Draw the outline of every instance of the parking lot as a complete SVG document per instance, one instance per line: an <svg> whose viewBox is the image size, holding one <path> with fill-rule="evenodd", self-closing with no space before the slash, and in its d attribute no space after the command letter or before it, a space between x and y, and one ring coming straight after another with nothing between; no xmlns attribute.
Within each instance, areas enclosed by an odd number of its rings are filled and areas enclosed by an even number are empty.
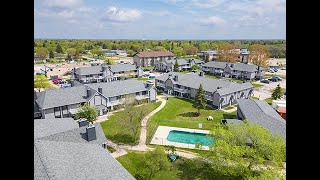
<svg viewBox="0 0 320 180"><path fill-rule="evenodd" d="M282 79L284 80L276 82L271 82L268 84L262 83L259 81L255 82L256 84L260 84L264 85L264 86L254 89L254 96L259 98L261 100L266 99L271 97L272 91L272 90L276 88L279 83L281 88L286 88L286 79Z"/></svg>

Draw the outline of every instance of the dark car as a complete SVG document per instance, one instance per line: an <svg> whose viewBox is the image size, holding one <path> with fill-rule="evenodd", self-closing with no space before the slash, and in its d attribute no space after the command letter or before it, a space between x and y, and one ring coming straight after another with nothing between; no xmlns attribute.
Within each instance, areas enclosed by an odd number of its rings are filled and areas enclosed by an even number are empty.
<svg viewBox="0 0 320 180"><path fill-rule="evenodd" d="M279 81L280 81L284 80L282 78L278 76L274 76L273 78L275 78Z"/></svg>
<svg viewBox="0 0 320 180"><path fill-rule="evenodd" d="M270 83L270 81L266 79L262 80L260 82L268 84Z"/></svg>
<svg viewBox="0 0 320 180"><path fill-rule="evenodd" d="M280 79L276 78L272 77L274 78L270 78L267 80L274 82L280 81L278 80Z"/></svg>

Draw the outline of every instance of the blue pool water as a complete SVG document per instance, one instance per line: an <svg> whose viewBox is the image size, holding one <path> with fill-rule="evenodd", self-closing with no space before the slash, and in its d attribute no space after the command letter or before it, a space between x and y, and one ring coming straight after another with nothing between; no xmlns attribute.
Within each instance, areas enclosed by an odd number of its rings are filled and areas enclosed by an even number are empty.
<svg viewBox="0 0 320 180"><path fill-rule="evenodd" d="M169 132L167 139L168 141L175 142L191 144L200 144L204 146L207 146L214 143L213 138L207 136L207 134L199 133L188 132L175 130L173 130Z"/></svg>

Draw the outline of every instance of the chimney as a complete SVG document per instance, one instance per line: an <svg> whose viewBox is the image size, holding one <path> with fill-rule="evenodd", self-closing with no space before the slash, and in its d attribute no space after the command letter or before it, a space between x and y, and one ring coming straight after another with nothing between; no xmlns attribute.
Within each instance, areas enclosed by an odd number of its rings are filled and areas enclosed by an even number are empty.
<svg viewBox="0 0 320 180"><path fill-rule="evenodd" d="M102 94L102 88L100 87L98 87L98 92Z"/></svg>
<svg viewBox="0 0 320 180"><path fill-rule="evenodd" d="M174 77L174 81L178 81L178 75L175 75Z"/></svg>
<svg viewBox="0 0 320 180"><path fill-rule="evenodd" d="M96 136L96 130L94 125L90 124L88 125L90 126L86 127L87 142L88 141L96 140L97 139Z"/></svg>
<svg viewBox="0 0 320 180"><path fill-rule="evenodd" d="M204 77L204 72L202 71L200 71L199 76Z"/></svg>
<svg viewBox="0 0 320 180"><path fill-rule="evenodd" d="M217 87L217 89L221 89L223 87L218 86L220 87Z"/></svg>
<svg viewBox="0 0 320 180"><path fill-rule="evenodd" d="M88 99L91 95L91 89L87 89L87 97Z"/></svg>
<svg viewBox="0 0 320 180"><path fill-rule="evenodd" d="M88 122L86 118L83 118L78 121L79 127L87 126L88 124Z"/></svg>

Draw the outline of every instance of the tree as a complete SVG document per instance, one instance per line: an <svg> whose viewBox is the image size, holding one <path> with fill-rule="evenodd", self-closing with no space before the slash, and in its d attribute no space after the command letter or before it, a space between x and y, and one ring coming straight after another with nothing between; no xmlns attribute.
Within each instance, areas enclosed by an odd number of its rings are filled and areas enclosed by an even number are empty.
<svg viewBox="0 0 320 180"><path fill-rule="evenodd" d="M179 47L175 47L173 50L173 53L177 56L175 57L180 57L185 55L185 50L184 52L183 48Z"/></svg>
<svg viewBox="0 0 320 180"><path fill-rule="evenodd" d="M197 109L198 111L197 115L199 116L200 114L200 109L204 109L206 106L206 101L205 92L202 86L202 85L201 83L197 92L193 103L193 107Z"/></svg>
<svg viewBox="0 0 320 180"><path fill-rule="evenodd" d="M111 58L107 58L105 61L106 64L108 65L112 65L116 64L114 60Z"/></svg>
<svg viewBox="0 0 320 180"><path fill-rule="evenodd" d="M46 59L49 53L47 49L48 48L42 47L40 47L36 49L36 53L39 57L39 58L43 60Z"/></svg>
<svg viewBox="0 0 320 180"><path fill-rule="evenodd" d="M157 46L153 49L156 51L168 51L162 46Z"/></svg>
<svg viewBox="0 0 320 180"><path fill-rule="evenodd" d="M179 65L177 61L177 59L176 59L173 70L175 72L179 72Z"/></svg>
<svg viewBox="0 0 320 180"><path fill-rule="evenodd" d="M67 54L72 58L70 59L74 59L77 51L75 48L69 48L67 50Z"/></svg>
<svg viewBox="0 0 320 180"><path fill-rule="evenodd" d="M279 83L276 88L273 90L272 95L271 94L272 99L276 100L281 98L281 88Z"/></svg>
<svg viewBox="0 0 320 180"><path fill-rule="evenodd" d="M86 103L80 107L76 113L75 116L76 119L85 118L90 122L93 123L91 122L95 121L98 115L98 109L93 105L88 104L90 103Z"/></svg>
<svg viewBox="0 0 320 180"><path fill-rule="evenodd" d="M198 50L196 47L192 46L190 47L188 47L184 49L184 50L187 55L193 55L197 54Z"/></svg>
<svg viewBox="0 0 320 180"><path fill-rule="evenodd" d="M58 53L63 53L62 46L61 48L60 44L57 44L55 52L56 51Z"/></svg>
<svg viewBox="0 0 320 180"><path fill-rule="evenodd" d="M171 165L169 160L167 156L163 147L159 147L158 145L155 150L151 151L147 151L145 155L146 160L145 162L146 166L149 170L149 176L148 178L149 180L153 178L156 173L162 171L166 171L170 169Z"/></svg>
<svg viewBox="0 0 320 180"><path fill-rule="evenodd" d="M54 54L53 51L50 51L49 54L49 58L51 58L49 59L54 58Z"/></svg>
<svg viewBox="0 0 320 180"><path fill-rule="evenodd" d="M193 70L199 70L201 68L196 64L195 64L190 68Z"/></svg>
<svg viewBox="0 0 320 180"><path fill-rule="evenodd" d="M207 161L212 161L212 168L222 174L240 176L244 179L252 178L257 175L265 173L266 170L258 167L267 161L274 167L281 166L286 160L286 143L284 138L278 135L273 135L266 129L261 126L252 123L246 120L240 123L232 123L225 125L217 125L212 132L215 143L209 148L212 150L212 154L208 155Z"/></svg>
<svg viewBox="0 0 320 180"><path fill-rule="evenodd" d="M125 95L123 101L123 106L125 109L122 113L117 116L117 120L120 122L121 126L131 132L131 133L135 143L137 140L138 133L141 126L141 122L144 117L149 110L150 106L142 106L138 108L135 108L134 105L136 100L134 95Z"/></svg>
<svg viewBox="0 0 320 180"><path fill-rule="evenodd" d="M102 49L107 49L107 46L104 42L102 45Z"/></svg>
<svg viewBox="0 0 320 180"><path fill-rule="evenodd" d="M268 67L269 63L268 65L269 52L268 48L266 46L258 44L254 44L249 46L250 55L249 56L249 62L258 66L264 67Z"/></svg>
<svg viewBox="0 0 320 180"><path fill-rule="evenodd" d="M50 85L49 81L45 75L35 75L34 78L34 88L37 88L40 93L41 88L42 89L46 89L50 88L51 84Z"/></svg>
<svg viewBox="0 0 320 180"><path fill-rule="evenodd" d="M237 44L233 43L222 43L224 44L220 44L219 49L219 56L218 60L224 62L236 63L238 60L239 52L235 49L239 49L238 48Z"/></svg>
<svg viewBox="0 0 320 180"><path fill-rule="evenodd" d="M99 56L98 57L98 59L101 55L102 57L103 52L102 54L102 49L100 48L95 48L90 51L92 54Z"/></svg>
<svg viewBox="0 0 320 180"><path fill-rule="evenodd" d="M205 59L204 60L206 63L209 62L209 54L205 54L205 57L204 55Z"/></svg>

